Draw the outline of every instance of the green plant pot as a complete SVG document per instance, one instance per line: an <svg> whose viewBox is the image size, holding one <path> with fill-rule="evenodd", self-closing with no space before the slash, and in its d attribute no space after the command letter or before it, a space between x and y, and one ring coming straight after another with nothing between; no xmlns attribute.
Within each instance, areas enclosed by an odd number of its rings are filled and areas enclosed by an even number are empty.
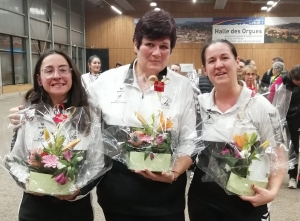
<svg viewBox="0 0 300 221"><path fill-rule="evenodd" d="M27 190L32 192L44 194L49 195L69 195L73 193L71 190L72 190L73 180L72 182L68 181L65 185L61 185L54 180L55 179L50 177L52 177L52 175L40 173L32 172L30 172L30 174L29 181L27 186Z"/></svg>
<svg viewBox="0 0 300 221"><path fill-rule="evenodd" d="M148 169L151 171L156 172L160 172L169 171L171 162L171 154L167 154L157 153L154 154L154 158L151 160L150 156L149 156L145 159L144 160L145 154L144 152L129 152L128 154L127 161L127 165L128 169L133 170L140 170L145 171L143 170Z"/></svg>
<svg viewBox="0 0 300 221"><path fill-rule="evenodd" d="M231 172L229 179L227 183L226 189L238 195L245 196L253 196L255 193L251 186L253 184L257 186L262 188L266 188L268 184L268 182L264 182L249 180L249 179L238 176L235 174Z"/></svg>

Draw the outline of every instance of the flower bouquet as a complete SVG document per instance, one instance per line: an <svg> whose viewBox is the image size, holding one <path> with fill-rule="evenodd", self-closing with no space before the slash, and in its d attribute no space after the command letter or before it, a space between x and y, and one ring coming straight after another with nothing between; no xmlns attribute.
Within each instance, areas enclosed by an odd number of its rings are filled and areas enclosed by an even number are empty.
<svg viewBox="0 0 300 221"><path fill-rule="evenodd" d="M270 141L268 140L261 144L255 131L251 133L245 133L241 135L234 135L233 142L225 143L225 145L213 148L212 154L206 172L206 181L215 181L229 194L234 194L248 196L255 195L252 186L253 184L262 188L266 188L268 184L268 179L271 173L269 156L266 152L266 148L269 147Z"/></svg>
<svg viewBox="0 0 300 221"><path fill-rule="evenodd" d="M250 134L245 133L242 135L234 135L234 144L230 144L226 146L221 152L222 158L225 162L225 170L231 173L226 186L227 190L236 194L241 195L250 196L255 194L251 186L254 184L262 188L266 188L268 183L268 179L270 174L270 163L268 155L264 151L267 147L271 141L266 141L261 145L257 140L257 133L254 132Z"/></svg>
<svg viewBox="0 0 300 221"><path fill-rule="evenodd" d="M158 115L153 114L149 117L150 121L149 124L139 112L135 112L134 120L136 120L140 126L136 127L122 126L108 126L103 129L103 141L105 148L105 153L114 159L126 165L131 170L143 170L148 169L154 172L158 172L167 171L171 168L172 164L174 149L177 145L175 137L177 136L177 132L173 128L173 124L170 118L165 118L163 112L159 111ZM114 151L117 147L118 151Z"/></svg>
<svg viewBox="0 0 300 221"><path fill-rule="evenodd" d="M46 105L33 105L21 113L24 121L18 130L16 138L12 144L12 151L6 155L6 160L5 165L10 173L20 186L28 191L33 192L50 195L69 195L79 189L83 188L105 173L109 169L111 165L107 165L104 161L104 154L101 144L101 129L100 120L93 111L86 107L72 108L61 111Z"/></svg>
<svg viewBox="0 0 300 221"><path fill-rule="evenodd" d="M73 140L66 145L63 145L66 138L62 135L60 135L60 129L58 126L58 130L55 135L51 135L45 127L44 130L44 137L46 141L43 144L43 148L36 148L30 151L30 156L28 160L28 167L30 171L30 175L29 180L27 186L27 190L34 192L40 192L39 190L42 186L42 192L46 194L50 194L54 193L58 195L66 195L70 193L70 188L74 182L76 176L80 167L80 163L83 159L84 151L75 151L74 148L81 140L80 138Z"/></svg>
<svg viewBox="0 0 300 221"><path fill-rule="evenodd" d="M133 131L128 135L128 140L121 144L121 148L128 152L127 161L127 165L129 169L134 170L143 170L148 169L152 171L158 172L167 171L170 167L172 150L171 147L171 129L173 124L170 119L165 119L162 112L159 113L158 122L154 114L152 114L152 121L150 124L146 122L142 115L136 112L135 114L138 119L142 124L142 128L133 128Z"/></svg>

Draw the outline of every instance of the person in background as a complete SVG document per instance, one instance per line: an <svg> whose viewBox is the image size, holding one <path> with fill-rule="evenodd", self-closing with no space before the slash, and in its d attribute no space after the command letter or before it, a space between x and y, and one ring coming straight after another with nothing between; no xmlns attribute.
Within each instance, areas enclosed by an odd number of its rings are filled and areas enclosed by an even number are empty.
<svg viewBox="0 0 300 221"><path fill-rule="evenodd" d="M206 73L205 71L203 74L199 76L199 88L202 94L205 93L210 93L214 86L213 85Z"/></svg>
<svg viewBox="0 0 300 221"><path fill-rule="evenodd" d="M245 67L247 65L251 65L256 66L256 64L254 60L250 59L249 59L245 61Z"/></svg>
<svg viewBox="0 0 300 221"><path fill-rule="evenodd" d="M118 62L117 62L115 66L115 68L121 67L122 65L122 63Z"/></svg>
<svg viewBox="0 0 300 221"><path fill-rule="evenodd" d="M174 65L173 63L170 67L171 70L179 74L181 73L181 69L180 64L176 63Z"/></svg>
<svg viewBox="0 0 300 221"><path fill-rule="evenodd" d="M163 10L157 11L151 10L141 17L135 27L133 42L134 51L137 58L130 64L111 69L102 74L89 88L90 104L101 110L103 119L103 130L113 126L120 126L141 127L134 113L138 107L142 112L155 113L160 109L178 125L177 130L180 136L185 136L186 128L195 132L196 118L192 87L188 78L167 69L170 54L176 43L176 24L171 14ZM187 154L179 157L174 164L171 170L160 173L156 173L149 170L142 171L138 170L131 171L122 163L114 159L112 169L106 173L97 188L98 202L104 213L106 221L184 221L185 197L185 191L187 180L186 171L192 163L191 157ZM165 78L170 79L163 92L167 100L159 103L157 93L153 86L149 86L149 78L154 76L161 80ZM127 103L119 102L115 95L121 97L130 94L130 99ZM194 146L179 146L179 151L194 151ZM176 88L183 88L176 92L176 99L172 99ZM150 116L143 116L149 119Z"/></svg>
<svg viewBox="0 0 300 221"><path fill-rule="evenodd" d="M207 168L212 153L212 149L219 145L224 146L233 135L232 132L237 129L242 133L250 128L261 136L261 143L274 136L273 130L265 126L273 124L270 122L277 122L276 113L277 109L262 96L258 96L251 100L253 92L246 87L245 83L241 81L237 82L237 70L239 62L236 49L233 44L226 40L221 39L209 43L204 46L201 54L201 58L204 69L214 86L213 90L209 93L198 95L202 120L206 119L202 126L205 150L198 154L197 164L192 182L189 189L188 196L188 208L190 221L197 221L201 220L210 221L254 221L269 220L268 203L274 200L277 195L285 175L285 169L278 169L275 175L270 175L268 188L264 189L253 185L252 188L255 192L255 196L248 196L228 195L223 188L219 186L216 182L206 182L202 180L206 177L205 167ZM242 107L247 107L246 112L239 121L236 110ZM251 105L245 105L250 101ZM252 119L248 119L251 114Z"/></svg>
<svg viewBox="0 0 300 221"><path fill-rule="evenodd" d="M264 74L259 85L260 88L262 92L267 92L269 88L271 80L271 78L273 75L273 68L272 68L268 70L267 70ZM280 57L274 57L272 60L272 65L276 62L280 62L284 63L283 59Z"/></svg>
<svg viewBox="0 0 300 221"><path fill-rule="evenodd" d="M239 80L243 80L242 73L243 69L245 66L245 61L242 59L240 59L237 72L237 79Z"/></svg>
<svg viewBox="0 0 300 221"><path fill-rule="evenodd" d="M273 62L272 68L273 72L273 76L271 78L270 83L271 87L272 85L277 79L279 77L283 74L285 73L285 68L284 63L280 62L275 62L274 64Z"/></svg>
<svg viewBox="0 0 300 221"><path fill-rule="evenodd" d="M58 50L50 50L44 53L38 60L33 73L33 88L28 91L25 96L25 102L28 104L47 104L53 107L59 104L63 104L67 108L73 106L75 107L88 106L88 102L87 95L81 83L80 74L76 66L66 54ZM97 183L96 181L76 192L72 195L64 196L54 196L34 194L24 191L19 210L19 221L52 221L56 220L65 221L94 221L93 209L91 203L91 197L90 192ZM14 137L12 143L12 147L17 143L18 133L26 132L19 129L14 132ZM11 108L10 112L13 113L24 107ZM11 122L16 123L17 119ZM55 116L49 116L50 119ZM55 123L50 121L46 123ZM42 126L41 133L43 130Z"/></svg>
<svg viewBox="0 0 300 221"><path fill-rule="evenodd" d="M82 84L87 91L88 86L93 82L100 76L101 68L101 59L96 55L91 55L88 60L88 64L89 72L85 74L81 75Z"/></svg>
<svg viewBox="0 0 300 221"><path fill-rule="evenodd" d="M243 68L242 75L243 79L245 82L247 87L253 91L253 92L257 92L257 84L256 82L257 70L256 66L251 65L247 65Z"/></svg>
<svg viewBox="0 0 300 221"><path fill-rule="evenodd" d="M290 73L285 73L278 77L272 85L270 89L270 94L268 95L268 99L271 103L273 101L276 90L281 84L285 85L287 90L291 91L292 93L291 99L286 117L287 124L291 141L293 145L295 153L298 157L299 153L299 139L300 117L300 65L296 65L291 69ZM299 176L297 180L298 168L298 164L296 164L294 168L288 171L289 177L289 182L288 187L291 189L297 189L297 182L300 185Z"/></svg>
<svg viewBox="0 0 300 221"><path fill-rule="evenodd" d="M249 65L256 66L256 62L254 60L250 59L249 59L245 61L245 65ZM255 81L256 79L256 84L259 85L260 77L257 73L256 77Z"/></svg>

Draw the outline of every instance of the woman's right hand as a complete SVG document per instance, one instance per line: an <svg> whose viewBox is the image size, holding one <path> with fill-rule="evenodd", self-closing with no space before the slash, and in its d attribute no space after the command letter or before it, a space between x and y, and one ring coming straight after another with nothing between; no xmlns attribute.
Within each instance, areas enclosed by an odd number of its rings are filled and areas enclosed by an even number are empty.
<svg viewBox="0 0 300 221"><path fill-rule="evenodd" d="M21 105L20 106L12 108L9 111L9 118L12 125L18 125L20 122L20 116L19 114L15 114L18 112L19 112L19 111L24 109L24 107L25 106Z"/></svg>

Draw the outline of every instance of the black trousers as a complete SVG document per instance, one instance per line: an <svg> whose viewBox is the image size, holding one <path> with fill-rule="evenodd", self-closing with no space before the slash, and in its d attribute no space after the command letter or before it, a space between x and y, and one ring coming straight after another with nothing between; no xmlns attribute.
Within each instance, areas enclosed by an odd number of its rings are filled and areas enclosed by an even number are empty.
<svg viewBox="0 0 300 221"><path fill-rule="evenodd" d="M294 150L297 156L299 155L299 124L292 124L288 122L288 126L291 140L294 147ZM288 173L290 176L290 178L294 178L297 179L298 168L298 164L296 164L294 168L288 171Z"/></svg>
<svg viewBox="0 0 300 221"><path fill-rule="evenodd" d="M38 196L27 193L24 192L19 211L19 221L94 221L93 209L92 208L90 194L80 200L72 201L60 200L52 196Z"/></svg>
<svg viewBox="0 0 300 221"><path fill-rule="evenodd" d="M121 214L109 213L105 213L104 211L105 219L107 221L183 221L185 220L184 213L184 212L179 213L170 215L160 216L138 216ZM155 214L151 214L149 215L153 215Z"/></svg>
<svg viewBox="0 0 300 221"><path fill-rule="evenodd" d="M188 197L188 209L190 221L263 221L261 220L269 221L269 214L268 210L267 205L263 205L258 207L253 207L251 203L244 201L235 195L228 195L219 185L214 182L202 182L202 178L205 174L203 171L196 167L193 179L189 190Z"/></svg>

